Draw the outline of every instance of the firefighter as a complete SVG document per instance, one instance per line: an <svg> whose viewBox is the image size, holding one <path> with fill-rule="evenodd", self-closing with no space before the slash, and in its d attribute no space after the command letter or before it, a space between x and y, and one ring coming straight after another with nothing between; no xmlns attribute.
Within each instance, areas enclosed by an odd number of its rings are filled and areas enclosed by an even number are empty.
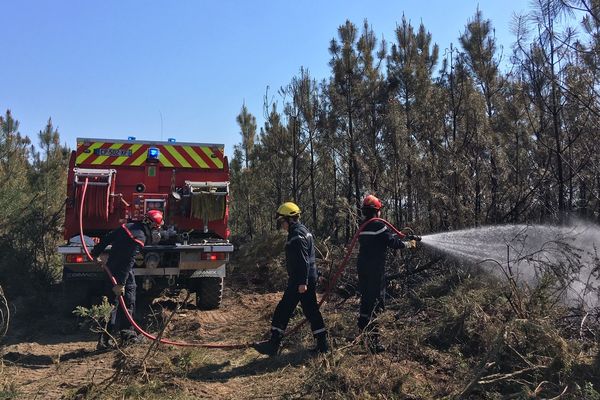
<svg viewBox="0 0 600 400"><path fill-rule="evenodd" d="M416 240L403 241L396 235L382 222L376 220L367 224L359 234L360 248L357 261L357 268L359 284L359 291L361 296L358 326L361 331L365 333L367 345L370 351L376 354L386 350L379 340L379 328L375 318L384 308L385 290L386 286L385 277L385 263L387 248L398 249L406 248L410 249L416 247ZM365 222L376 217L380 217L382 204L380 200L373 195L369 195L364 198L362 206L362 214Z"/></svg>
<svg viewBox="0 0 600 400"><path fill-rule="evenodd" d="M327 331L317 303L316 290L317 274L313 236L304 225L299 222L300 209L294 202L286 202L279 207L276 215L277 221L281 228L288 231L287 241L285 249L286 257L286 266L288 274L288 282L282 298L276 308L272 320L270 341L256 347L258 351L265 354L274 355L278 353L279 347L290 318L299 302L306 317L310 323L313 335L317 343L314 352L323 353L328 352Z"/></svg>
<svg viewBox="0 0 600 400"><path fill-rule="evenodd" d="M112 246L106 265L116 280L117 284L111 287L113 298L113 309L111 313L107 331L101 334L97 347L101 349L108 348L110 336L118 333L123 341L136 341L136 333L119 304L119 297L123 296L129 313L133 316L135 311L136 289L135 277L133 271L136 256L144 246L152 240L152 231L160 229L163 223L163 213L158 210L151 210L146 213L143 220L125 224L105 235L93 249L91 255L99 262L98 257L108 245Z"/></svg>

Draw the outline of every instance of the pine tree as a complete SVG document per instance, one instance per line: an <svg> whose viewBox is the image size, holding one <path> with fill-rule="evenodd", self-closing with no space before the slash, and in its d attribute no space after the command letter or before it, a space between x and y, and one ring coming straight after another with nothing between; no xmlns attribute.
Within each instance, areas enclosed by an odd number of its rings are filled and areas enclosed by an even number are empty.
<svg viewBox="0 0 600 400"><path fill-rule="evenodd" d="M0 186L2 189L0 192L0 220L3 224L0 228L0 236L4 236L11 229L13 221L17 220L24 207L28 206L32 196L28 189L28 184L29 166L28 159L30 155L29 146L31 142L27 136L21 136L19 129L19 122L13 118L10 110L7 110L4 116L0 116Z"/></svg>
<svg viewBox="0 0 600 400"><path fill-rule="evenodd" d="M474 17L467 25L466 29L459 39L464 51L464 59L485 100L487 123L482 133L485 139L489 139L489 157L490 179L490 202L486 216L486 221L493 223L499 222L501 182L502 170L504 163L504 155L502 151L506 146L504 133L497 130L496 121L497 114L496 95L501 88L501 82L498 75L498 68L499 62L496 58L496 40L494 36L491 21L483 19L482 12L478 8Z"/></svg>
<svg viewBox="0 0 600 400"><path fill-rule="evenodd" d="M566 186L564 158L569 144L565 143L563 122L562 118L564 95L564 86L563 82L565 70L562 59L570 47L570 36L560 37L560 33L557 29L557 21L562 9L559 3L553 0L538 0L530 15L538 34L531 38L527 35L529 30L522 19L518 29L517 53L516 57L527 85L530 100L535 109L536 118L534 130L537 139L544 149L545 157L551 160L552 176L547 178L547 185L544 185L544 193L540 194L544 207L541 211L541 218L555 218L560 222L564 222L566 214L565 190Z"/></svg>
<svg viewBox="0 0 600 400"><path fill-rule="evenodd" d="M256 119L248 110L245 104L243 104L240 113L237 117L237 122L239 126L242 137L242 147L244 152L244 156L245 168L248 169L251 162L252 154L256 133L257 126L256 123Z"/></svg>
<svg viewBox="0 0 600 400"><path fill-rule="evenodd" d="M348 20L338 28L338 40L332 39L330 43L329 50L331 57L329 64L333 73L329 87L329 93L335 125L336 133L340 139L340 153L347 172L346 191L346 200L348 205L354 204L357 210L360 206L360 180L357 159L359 153L357 135L355 128L358 110L362 107L361 88L362 72L359 68L358 30L354 24ZM345 224L345 235L347 241L351 235L350 216L347 216Z"/></svg>
<svg viewBox="0 0 600 400"><path fill-rule="evenodd" d="M242 172L242 176L251 176L251 170L255 136L256 136L256 119L248 110L244 103L240 112L241 113L237 116L237 120L242 137L242 144L245 168ZM254 199L251 192L251 186L248 179L245 177L241 180L243 196L246 204L246 232L251 238L253 235L253 227L252 214L251 210Z"/></svg>
<svg viewBox="0 0 600 400"><path fill-rule="evenodd" d="M419 26L418 32L415 32L410 22L403 16L401 24L396 28L396 42L392 44L390 54L388 58L388 72L389 90L394 100L400 104L406 137L402 139L407 145L407 153L398 155L397 160L403 164L394 165L395 170L405 170L406 192L406 222L411 222L415 216L414 169L418 168L419 152L420 152L419 143L425 133L423 128L428 117L428 103L429 90L432 83L432 74L438 58L438 44L432 44L431 34L427 32L423 24Z"/></svg>
<svg viewBox="0 0 600 400"><path fill-rule="evenodd" d="M365 19L362 34L357 43L359 68L362 72L363 81L361 86L362 108L360 112L360 148L361 156L358 160L360 174L365 177L364 185L367 192L379 193L380 181L384 172L384 162L382 156L382 133L384 122L384 116L388 102L388 95L386 82L383 74L384 64L387 55L386 50L386 44L383 40L379 45L372 28Z"/></svg>
<svg viewBox="0 0 600 400"><path fill-rule="evenodd" d="M43 289L58 279L61 260L55 249L62 239L63 210L69 149L60 145L59 132L53 127L51 119L39 134L41 152L37 152L28 137L20 135L18 121L14 120L11 114L8 110L4 116L0 117L0 181L3 185L3 189L0 193L0 216L2 223L0 230L0 275L9 278L8 291L21 290L25 287Z"/></svg>

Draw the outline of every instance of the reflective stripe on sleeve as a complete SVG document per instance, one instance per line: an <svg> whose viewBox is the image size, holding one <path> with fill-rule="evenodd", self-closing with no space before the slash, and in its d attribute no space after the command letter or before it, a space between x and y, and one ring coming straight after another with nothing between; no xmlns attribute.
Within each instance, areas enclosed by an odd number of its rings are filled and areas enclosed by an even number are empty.
<svg viewBox="0 0 600 400"><path fill-rule="evenodd" d="M144 243L139 240L140 239L135 238L129 229L123 223L122 227L128 235L128 236L142 247L144 247Z"/></svg>
<svg viewBox="0 0 600 400"><path fill-rule="evenodd" d="M298 239L302 239L306 240L308 238L312 237L312 234L308 233L307 232L306 236L298 235L293 237L285 243L288 244L289 244L294 241Z"/></svg>
<svg viewBox="0 0 600 400"><path fill-rule="evenodd" d="M385 225L383 228L377 231L364 231L360 232L359 236L364 235L377 235L382 233L387 230L387 227Z"/></svg>

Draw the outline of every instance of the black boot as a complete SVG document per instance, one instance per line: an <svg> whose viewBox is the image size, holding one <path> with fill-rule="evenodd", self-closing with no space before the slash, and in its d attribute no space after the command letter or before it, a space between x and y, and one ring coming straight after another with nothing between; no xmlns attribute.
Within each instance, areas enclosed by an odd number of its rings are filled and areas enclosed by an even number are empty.
<svg viewBox="0 0 600 400"><path fill-rule="evenodd" d="M280 331L272 330L270 339L266 342L256 343L258 344L254 345L255 350L262 354L267 354L265 355L273 356L278 354L281 342L283 336Z"/></svg>
<svg viewBox="0 0 600 400"><path fill-rule="evenodd" d="M271 337L269 341L270 351L268 355L273 356L278 354L283 336L280 332L276 331L272 331L272 333Z"/></svg>
<svg viewBox="0 0 600 400"><path fill-rule="evenodd" d="M327 332L323 332L318 334L315 336L317 342L316 346L312 351L313 353L317 353L324 354L329 352L329 347L327 337Z"/></svg>
<svg viewBox="0 0 600 400"><path fill-rule="evenodd" d="M97 351L104 351L112 349L114 347L114 343L110 337L106 332L102 332L98 340L96 348Z"/></svg>
<svg viewBox="0 0 600 400"><path fill-rule="evenodd" d="M119 332L120 334L121 343L123 346L127 346L142 343L145 341L145 337L142 335L137 333L135 330L131 329L124 329Z"/></svg>

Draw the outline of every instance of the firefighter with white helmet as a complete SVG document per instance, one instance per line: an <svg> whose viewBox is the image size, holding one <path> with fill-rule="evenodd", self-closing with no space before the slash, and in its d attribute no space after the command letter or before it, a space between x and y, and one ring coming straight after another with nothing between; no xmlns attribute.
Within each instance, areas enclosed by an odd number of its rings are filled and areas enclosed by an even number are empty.
<svg viewBox="0 0 600 400"><path fill-rule="evenodd" d="M375 220L368 223L359 234L360 248L357 261L357 268L359 284L359 290L361 297L358 324L359 329L365 333L369 350L377 354L385 350L379 339L379 331L377 323L374 319L384 308L385 289L386 285L385 278L385 260L388 247L393 249L416 248L416 240L403 241L389 229L382 221ZM374 195L369 195L364 198L362 206L362 212L365 222L371 219L380 217L382 205L381 201Z"/></svg>
<svg viewBox="0 0 600 400"><path fill-rule="evenodd" d="M285 250L286 254L286 266L288 274L288 283L282 298L276 308L272 320L270 341L257 347L257 351L271 355L277 354L280 344L289 321L298 303L300 303L304 314L310 323L313 335L318 343L314 351L324 353L328 351L327 334L324 322L317 303L316 293L317 271L315 263L315 253L313 236L305 226L298 221L302 210L293 202L285 202L277 210L276 218L282 229L287 230L288 234Z"/></svg>
<svg viewBox="0 0 600 400"><path fill-rule="evenodd" d="M111 288L114 304L107 330L112 335L119 333L123 340L130 340L136 337L135 331L127 319L119 304L119 297L123 296L129 313L133 316L135 311L136 288L135 277L133 271L136 256L146 244L152 240L152 231L160 229L163 224L163 213L159 210L149 210L142 221L138 221L125 224L105 235L90 253L96 260L108 245L112 246L106 265L116 280L117 284ZM99 338L98 349L108 348L110 336L104 331Z"/></svg>

